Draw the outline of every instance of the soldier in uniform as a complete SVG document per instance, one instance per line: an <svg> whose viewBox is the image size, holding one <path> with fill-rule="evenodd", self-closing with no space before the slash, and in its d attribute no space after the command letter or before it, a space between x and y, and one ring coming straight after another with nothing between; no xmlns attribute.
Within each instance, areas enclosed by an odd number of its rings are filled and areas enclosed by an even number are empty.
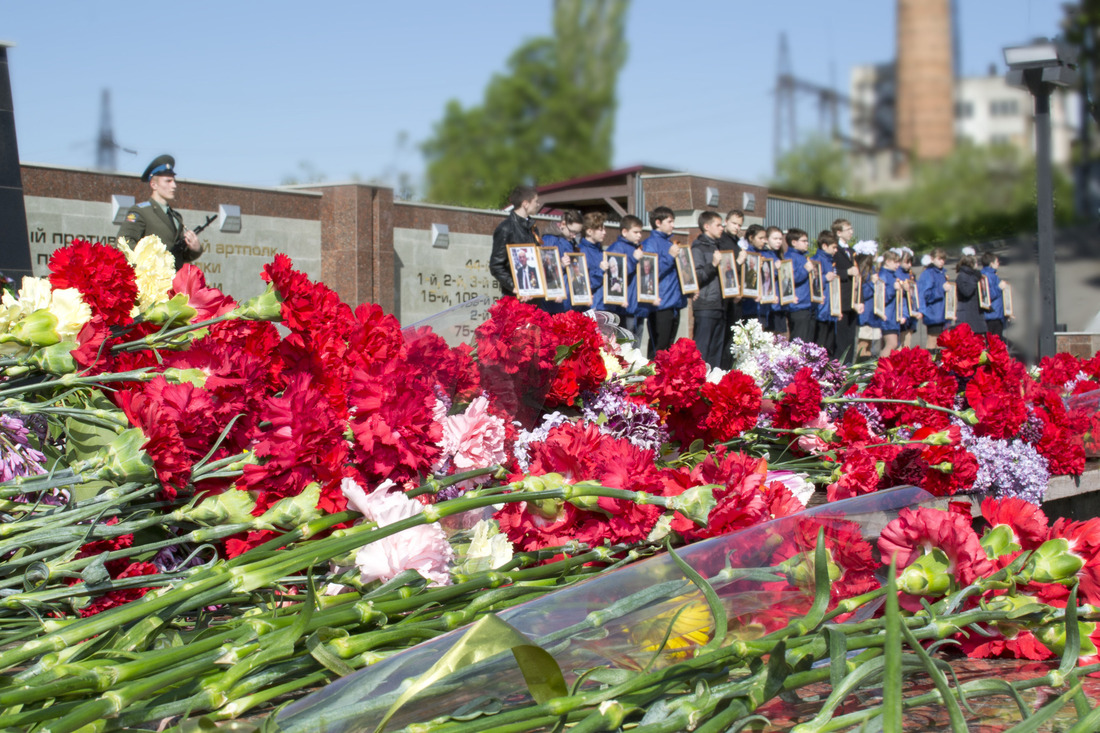
<svg viewBox="0 0 1100 733"><path fill-rule="evenodd" d="M174 257L177 270L186 262L195 261L203 252L202 246L196 234L184 227L181 214L170 206L175 197L177 187L174 157L168 155L161 155L152 161L142 175L141 180L150 184L152 192L149 200L135 205L129 209L117 237L127 239L132 246L144 236L157 235Z"/></svg>

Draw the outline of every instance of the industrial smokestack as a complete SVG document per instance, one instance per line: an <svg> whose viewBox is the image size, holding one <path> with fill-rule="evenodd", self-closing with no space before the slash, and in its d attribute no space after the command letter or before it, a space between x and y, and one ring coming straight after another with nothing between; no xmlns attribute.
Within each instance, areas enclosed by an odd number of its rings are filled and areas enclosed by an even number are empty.
<svg viewBox="0 0 1100 733"><path fill-rule="evenodd" d="M897 0L897 70L896 123L898 147L909 154L911 159L939 159L951 154L955 143L952 13L950 0Z"/></svg>

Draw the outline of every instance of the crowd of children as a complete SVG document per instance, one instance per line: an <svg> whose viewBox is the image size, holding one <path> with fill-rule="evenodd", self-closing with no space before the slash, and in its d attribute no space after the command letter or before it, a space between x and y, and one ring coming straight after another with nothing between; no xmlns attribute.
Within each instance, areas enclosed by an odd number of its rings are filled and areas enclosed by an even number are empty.
<svg viewBox="0 0 1100 733"><path fill-rule="evenodd" d="M614 313L639 345L644 328L648 330L648 357L671 345L679 329L681 311L692 303L692 334L705 361L712 366L729 369L732 328L738 322L757 318L765 330L820 345L832 356L848 363L890 354L896 348L909 346L922 324L927 335L926 348L934 349L943 330L965 322L977 333L1003 334L1008 286L997 277L998 256L987 252L978 261L972 248L964 248L952 281L945 271L947 252L938 248L924 256L919 277L914 273L914 252L905 246L880 252L875 241L855 241L850 221L838 218L829 229L819 233L812 249L808 232L754 224L743 230L745 214L735 209L724 216L707 210L698 217L699 235L688 248L673 237L677 219L671 208L660 206L649 213L649 236L640 217L622 216L619 237L610 242L603 214L568 211L542 235L529 221L503 222L494 236L494 257L503 262L503 252L514 240L506 230L530 231L530 239L560 255L561 274L552 281L571 283L562 296L534 298L548 312L595 309ZM521 187L514 192L514 213L538 209L537 192ZM506 294L514 281L503 265L496 274ZM605 297L604 282L614 283Z"/></svg>

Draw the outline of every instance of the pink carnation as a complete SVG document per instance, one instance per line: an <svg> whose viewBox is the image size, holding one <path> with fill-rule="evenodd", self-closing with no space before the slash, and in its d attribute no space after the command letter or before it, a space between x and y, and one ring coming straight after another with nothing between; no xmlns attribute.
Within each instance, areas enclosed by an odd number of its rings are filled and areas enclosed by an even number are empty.
<svg viewBox="0 0 1100 733"><path fill-rule="evenodd" d="M356 555L355 564L360 569L362 583L368 583L377 580L388 581L404 570L416 570L433 585L449 585L451 581L448 568L455 554L438 522L406 529L396 534L371 542L360 549ZM363 514L366 521L375 522L380 528L423 512L422 505L399 492L389 491L395 485L387 479L368 495L353 479L344 478L340 487L348 501L348 506Z"/></svg>
<svg viewBox="0 0 1100 733"><path fill-rule="evenodd" d="M472 400L463 414L448 416L442 420L442 438L441 443L444 456L453 456L454 465L458 472L488 467L504 462L507 457L505 449L506 432L503 419L489 413L489 401L484 395Z"/></svg>

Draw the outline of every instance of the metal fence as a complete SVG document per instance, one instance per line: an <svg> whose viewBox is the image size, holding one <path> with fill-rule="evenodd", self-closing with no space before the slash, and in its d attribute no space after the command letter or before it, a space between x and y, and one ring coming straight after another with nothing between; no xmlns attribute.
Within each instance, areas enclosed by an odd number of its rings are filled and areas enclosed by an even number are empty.
<svg viewBox="0 0 1100 733"><path fill-rule="evenodd" d="M765 224L769 226L777 226L785 231L794 227L807 232L813 241L821 230L829 230L834 220L841 218L849 220L853 226L856 240L876 239L878 230L878 214L864 210L778 197L769 195L767 199L767 215Z"/></svg>

